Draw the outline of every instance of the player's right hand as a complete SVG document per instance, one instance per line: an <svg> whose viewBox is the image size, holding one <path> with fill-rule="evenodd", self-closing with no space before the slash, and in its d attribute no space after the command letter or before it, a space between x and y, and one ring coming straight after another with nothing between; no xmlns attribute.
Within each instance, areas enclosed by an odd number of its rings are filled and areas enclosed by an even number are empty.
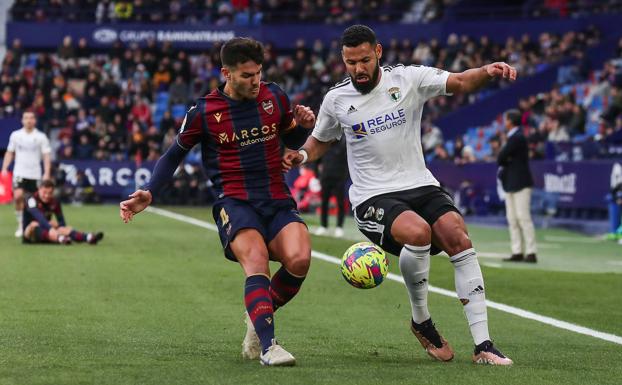
<svg viewBox="0 0 622 385"><path fill-rule="evenodd" d="M282 159L282 166L284 172L288 171L292 168L300 165L303 160L303 155L296 151L286 149L286 151Z"/></svg>
<svg viewBox="0 0 622 385"><path fill-rule="evenodd" d="M128 196L130 199L120 202L120 216L122 220L126 223L132 220L133 216L138 213L144 210L150 204L152 200L152 196L151 192L143 190L138 190Z"/></svg>

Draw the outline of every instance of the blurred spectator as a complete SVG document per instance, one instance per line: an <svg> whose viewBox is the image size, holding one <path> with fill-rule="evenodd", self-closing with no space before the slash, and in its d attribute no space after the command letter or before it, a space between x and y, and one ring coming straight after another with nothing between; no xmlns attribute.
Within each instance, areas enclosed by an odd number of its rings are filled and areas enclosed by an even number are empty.
<svg viewBox="0 0 622 385"><path fill-rule="evenodd" d="M320 225L314 234L319 235L326 235L328 231L328 219L331 197L335 196L335 201L337 208L337 218L335 232L335 237L342 237L344 234L343 227L345 215L345 185L348 179L348 168L345 135L340 140L332 145L320 160L319 168L321 191Z"/></svg>

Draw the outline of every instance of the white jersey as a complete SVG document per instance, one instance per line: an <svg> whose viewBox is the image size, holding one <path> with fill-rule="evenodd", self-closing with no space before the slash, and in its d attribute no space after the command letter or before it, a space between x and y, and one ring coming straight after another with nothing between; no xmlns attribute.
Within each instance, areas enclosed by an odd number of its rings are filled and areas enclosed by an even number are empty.
<svg viewBox="0 0 622 385"><path fill-rule="evenodd" d="M40 131L35 129L29 133L23 128L22 128L11 133L8 146L7 151L14 152L15 156L13 174L15 178L22 178L39 180L42 176L41 162L43 154L47 154L51 153L51 147L48 139L45 134Z"/></svg>
<svg viewBox="0 0 622 385"><path fill-rule="evenodd" d="M417 66L400 66L386 66L381 68L381 77L378 85L368 94L363 95L354 88L350 79L345 80L334 87L327 93L322 103L312 135L320 141L327 142L340 138L344 132L346 136L348 165L353 184L350 189L349 195L353 208L370 198L385 193L407 190L428 185L440 185L425 165L421 142L421 120L423 105L430 98L440 95L446 95L446 83L450 73L436 68Z"/></svg>

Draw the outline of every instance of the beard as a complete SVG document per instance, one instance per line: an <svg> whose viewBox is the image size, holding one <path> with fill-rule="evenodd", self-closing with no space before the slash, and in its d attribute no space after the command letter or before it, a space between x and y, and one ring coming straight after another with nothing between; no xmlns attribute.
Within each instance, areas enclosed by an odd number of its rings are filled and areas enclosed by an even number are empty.
<svg viewBox="0 0 622 385"><path fill-rule="evenodd" d="M379 76L379 62L377 62L376 66L372 75L368 82L362 84L357 82L355 76L350 75L354 88L362 94L364 95L370 93L374 89L377 84Z"/></svg>

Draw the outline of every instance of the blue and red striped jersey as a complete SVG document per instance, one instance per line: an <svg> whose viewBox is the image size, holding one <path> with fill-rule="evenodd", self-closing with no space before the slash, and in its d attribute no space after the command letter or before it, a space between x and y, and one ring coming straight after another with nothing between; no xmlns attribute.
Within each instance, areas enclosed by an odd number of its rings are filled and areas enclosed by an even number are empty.
<svg viewBox="0 0 622 385"><path fill-rule="evenodd" d="M285 199L291 197L283 175L281 161L282 152L280 136L295 126L291 105L288 97L276 84L261 82L259 94L255 100L234 100L224 94L222 86L197 101L195 105L189 109L177 137L177 144L187 150L201 142L203 165L206 173L212 182L219 198L230 197L245 200Z"/></svg>

